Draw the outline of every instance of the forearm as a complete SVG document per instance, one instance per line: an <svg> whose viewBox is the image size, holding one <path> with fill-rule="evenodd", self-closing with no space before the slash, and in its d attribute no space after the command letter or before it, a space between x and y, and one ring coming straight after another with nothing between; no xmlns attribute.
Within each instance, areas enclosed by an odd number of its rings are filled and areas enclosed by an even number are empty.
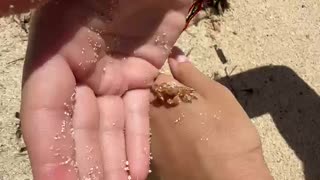
<svg viewBox="0 0 320 180"><path fill-rule="evenodd" d="M230 173L226 172L226 175L231 178L224 178L227 180L227 179L230 180L273 180L272 176L271 176L269 171L265 164L262 162L258 162L260 163L252 164L252 166L248 167L241 172L237 171L236 170L233 174L232 170Z"/></svg>
<svg viewBox="0 0 320 180"><path fill-rule="evenodd" d="M229 161L226 161L216 164L213 165L212 170L211 179L235 180L273 180L272 176L270 174L269 170L266 165L262 155L260 154L252 154L246 157L243 157Z"/></svg>
<svg viewBox="0 0 320 180"><path fill-rule="evenodd" d="M206 155L201 154L197 156L200 159L192 159L193 156L184 156L187 158L177 159L175 160L175 164L179 164L178 166L172 167L168 169L166 163L158 164L158 169L160 177L166 180L191 180L195 179L208 180L273 180L268 168L265 163L265 162L261 153L254 153L246 155L242 155L237 158L233 158L227 159L223 156L219 158L215 157L211 159L208 154ZM188 162L184 160L189 159L193 160Z"/></svg>

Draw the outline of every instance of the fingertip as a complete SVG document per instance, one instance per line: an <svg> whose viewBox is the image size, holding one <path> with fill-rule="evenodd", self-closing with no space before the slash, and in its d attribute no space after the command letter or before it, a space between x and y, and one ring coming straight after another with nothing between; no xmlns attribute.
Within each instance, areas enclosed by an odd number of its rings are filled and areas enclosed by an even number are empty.
<svg viewBox="0 0 320 180"><path fill-rule="evenodd" d="M145 180L147 178L149 169L149 166L141 165L136 165L131 167L130 168L130 175L132 180Z"/></svg>
<svg viewBox="0 0 320 180"><path fill-rule="evenodd" d="M181 83L185 85L189 85L188 80L191 78L192 74L197 73L195 70L195 68L193 65L185 55L182 50L177 47L172 48L172 52L169 57L168 61L171 72L175 79L179 81Z"/></svg>
<svg viewBox="0 0 320 180"><path fill-rule="evenodd" d="M147 141L138 143L135 143L138 145L135 147L136 151L131 150L128 154L129 169L130 175L132 180L144 180L146 179L148 175L149 165L150 146L147 139Z"/></svg>
<svg viewBox="0 0 320 180"><path fill-rule="evenodd" d="M182 50L177 47L174 47L170 56L169 57L168 62L171 72L175 79L182 83L182 84L187 85L185 82L190 74L194 73L194 68L193 64L189 61L188 57L186 57Z"/></svg>
<svg viewBox="0 0 320 180"><path fill-rule="evenodd" d="M174 60L176 62L182 63L185 62L189 62L189 61L185 54L180 48L176 47L175 46L172 50L171 55L170 53L169 59Z"/></svg>
<svg viewBox="0 0 320 180"><path fill-rule="evenodd" d="M177 47L174 47L170 56L168 61L171 71L172 74L177 81L186 86L193 88L197 91L202 95L204 95L208 93L208 86L213 82L207 77L192 64L182 51L182 50Z"/></svg>
<svg viewBox="0 0 320 180"><path fill-rule="evenodd" d="M175 48L174 46L168 60L169 65L172 72L174 75L174 71L175 73L179 65L179 63L183 63L190 62L188 58L185 55L183 51L179 48L175 46Z"/></svg>
<svg viewBox="0 0 320 180"><path fill-rule="evenodd" d="M174 46L171 51L171 55L170 53L169 58L174 58L180 55L185 55L185 54L179 47L175 46Z"/></svg>
<svg viewBox="0 0 320 180"><path fill-rule="evenodd" d="M169 58L168 61L169 66L172 74L174 75L178 74L180 64L183 63L189 62L187 61L182 61L184 62L180 61L180 62L175 58ZM179 56L179 59L183 59L183 57Z"/></svg>

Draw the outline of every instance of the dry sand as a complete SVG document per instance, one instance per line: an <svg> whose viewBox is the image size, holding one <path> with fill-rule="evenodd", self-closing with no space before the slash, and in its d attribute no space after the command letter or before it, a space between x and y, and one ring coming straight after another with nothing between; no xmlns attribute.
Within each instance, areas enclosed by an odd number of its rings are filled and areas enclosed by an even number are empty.
<svg viewBox="0 0 320 180"><path fill-rule="evenodd" d="M199 69L209 76L218 79L232 89L258 129L262 140L265 158L273 176L278 180L298 180L302 179L313 180L320 179L320 75L320 0L314 0L247 0L241 1L231 0L231 9L221 17L221 32L212 31L212 24L210 19L201 20L197 26L190 27L187 33L183 34L178 43L186 52L192 50L189 56ZM17 23L10 18L1 18L0 23L0 180L19 180L32 179L28 160L26 155L19 152L22 143L16 137L16 132L18 121L15 117L15 112L19 111L21 78L23 61L8 62L23 58L27 43L26 34ZM222 49L228 61L226 64L221 63L214 48L214 44Z"/></svg>

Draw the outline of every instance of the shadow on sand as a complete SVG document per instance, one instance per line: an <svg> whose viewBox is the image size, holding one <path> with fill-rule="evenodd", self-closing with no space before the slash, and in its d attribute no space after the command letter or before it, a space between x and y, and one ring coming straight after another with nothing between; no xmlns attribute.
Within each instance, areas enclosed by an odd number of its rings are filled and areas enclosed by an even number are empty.
<svg viewBox="0 0 320 180"><path fill-rule="evenodd" d="M299 158L303 162L305 177L306 180L315 180L320 178L320 100L319 95L291 69L285 66L267 66L248 71L232 76L219 79L218 81L231 89L233 93L251 118L257 117L267 113L271 115L276 126L283 137Z"/></svg>

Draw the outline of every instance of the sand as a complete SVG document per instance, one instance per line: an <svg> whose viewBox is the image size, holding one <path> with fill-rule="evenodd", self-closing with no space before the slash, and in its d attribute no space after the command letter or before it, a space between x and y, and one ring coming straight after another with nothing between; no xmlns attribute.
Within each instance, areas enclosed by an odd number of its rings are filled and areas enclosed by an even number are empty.
<svg viewBox="0 0 320 180"><path fill-rule="evenodd" d="M320 74L320 0L286 0L282 1L274 0L249 0L241 1L231 0L231 9L224 13L223 17L219 17L220 23L220 32L212 30L212 19L201 20L197 25L190 28L179 38L178 45L187 52L191 51L189 56L199 69L207 75L222 82L230 88L239 100L257 128L261 137L266 162L274 178L280 180L298 180L302 179L311 180L320 179ZM32 179L29 163L26 154L18 152L23 145L16 135L19 120L15 117L15 112L19 111L21 78L24 54L27 42L27 35L21 27L10 18L1 18L0 23L0 180L19 180ZM222 49L227 61L224 65L218 57L214 45Z"/></svg>

